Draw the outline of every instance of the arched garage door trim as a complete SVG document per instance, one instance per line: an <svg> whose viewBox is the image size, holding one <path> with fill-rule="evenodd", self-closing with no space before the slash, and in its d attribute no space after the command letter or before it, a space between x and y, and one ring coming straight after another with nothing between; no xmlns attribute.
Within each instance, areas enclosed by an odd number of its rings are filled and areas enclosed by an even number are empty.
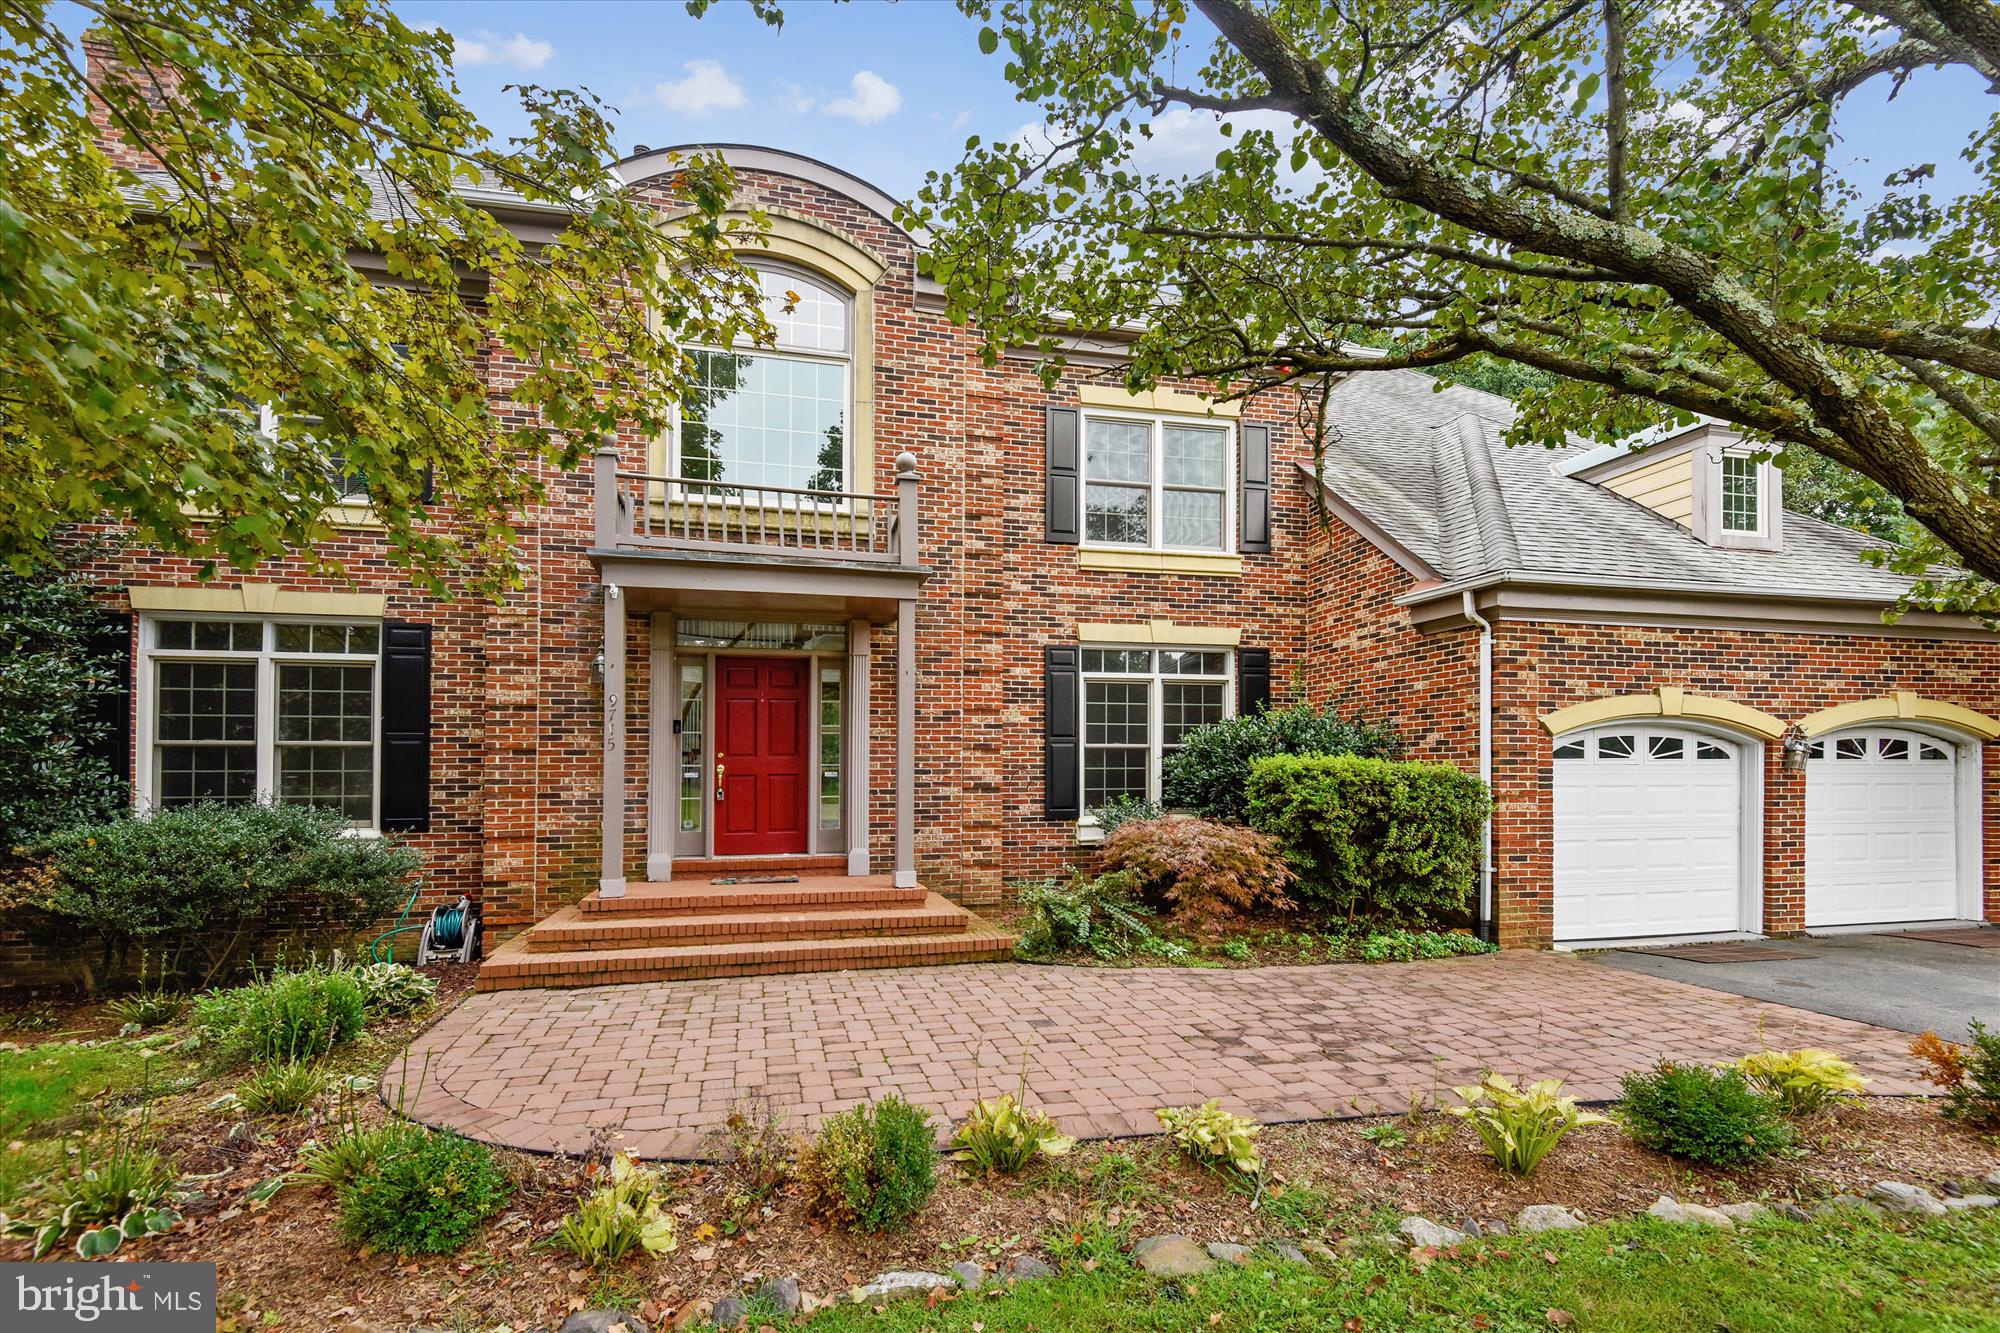
<svg viewBox="0 0 2000 1333"><path fill-rule="evenodd" d="M1671 719L1689 725L1715 727L1728 734L1769 742L1779 739L1787 728L1782 719L1735 701L1688 693L1678 687L1662 686L1648 693L1608 697L1577 704L1543 715L1539 720L1550 736L1562 736L1579 729L1612 722L1651 718Z"/></svg>
<svg viewBox="0 0 2000 1333"><path fill-rule="evenodd" d="M1732 754L1736 780L1737 906L1735 921L1679 930L1668 928L1640 935L1581 934L1558 927L1555 932L1558 946L1616 939L1662 939L1738 932L1759 935L1764 927L1763 859L1764 825L1764 742L1783 733L1783 724L1774 718L1767 736L1761 723L1757 732L1682 713L1668 715L1652 712L1629 712L1614 718L1599 718L1580 726L1568 726L1558 733L1553 750L1552 793L1562 781L1562 765L1573 761L1558 756L1581 743L1592 754L1599 737L1630 732L1642 739L1649 733L1684 736L1689 742L1687 762L1699 762L1692 744L1708 737L1726 743ZM1560 809L1552 811L1552 834L1561 839ZM1553 892L1560 899L1569 887L1554 875ZM1658 695L1626 696L1630 700L1661 702ZM1604 700L1599 703L1620 703L1626 700Z"/></svg>
<svg viewBox="0 0 2000 1333"><path fill-rule="evenodd" d="M1962 707L1926 700L1905 692L1892 697L1839 706L1802 719L1800 727L1816 743L1830 747L1844 736L1886 729L1931 737L1951 747L1954 753L1955 915L1962 920L1981 920L1984 915L1984 841L1983 742L2000 737L2000 722ZM1822 925L1813 921L1813 885L1809 879L1806 887L1808 928L1867 930L1870 924ZM1809 821L1805 833L1809 841L1813 834ZM1812 769L1807 774L1809 803Z"/></svg>

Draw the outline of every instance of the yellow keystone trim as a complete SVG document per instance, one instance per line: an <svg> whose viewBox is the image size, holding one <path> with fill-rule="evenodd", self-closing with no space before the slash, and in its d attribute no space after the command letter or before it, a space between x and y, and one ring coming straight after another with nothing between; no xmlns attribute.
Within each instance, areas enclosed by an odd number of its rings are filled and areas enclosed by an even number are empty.
<svg viewBox="0 0 2000 1333"><path fill-rule="evenodd" d="M1583 728L1619 721L1644 718L1678 718L1709 723L1771 742L1781 738L1787 726L1781 719L1757 709L1728 700L1686 693L1679 687L1663 686L1650 693L1618 696L1581 703L1545 714L1538 720L1552 737Z"/></svg>
<svg viewBox="0 0 2000 1333"><path fill-rule="evenodd" d="M138 586L128 587L128 596L134 611L225 614L268 614L379 619L387 614L387 598L385 594L315 592L291 590L268 584L245 584L230 588Z"/></svg>
<svg viewBox="0 0 2000 1333"><path fill-rule="evenodd" d="M1241 402L1219 403L1198 395L1163 389L1158 389L1136 394L1117 387L1086 384L1078 387L1078 399L1083 405L1123 410L1237 418L1241 415Z"/></svg>
<svg viewBox="0 0 2000 1333"><path fill-rule="evenodd" d="M1167 618L1134 623L1080 623L1077 628L1079 641L1087 643L1129 644L1154 644L1177 647L1236 647L1241 641L1241 628L1181 626Z"/></svg>
<svg viewBox="0 0 2000 1333"><path fill-rule="evenodd" d="M1956 704L1925 698L1909 691L1899 691L1889 696L1853 702L1822 710L1801 719L1799 725L1806 735L1815 736L1859 725L1905 721L1934 724L1986 741L2000 739L2000 720Z"/></svg>

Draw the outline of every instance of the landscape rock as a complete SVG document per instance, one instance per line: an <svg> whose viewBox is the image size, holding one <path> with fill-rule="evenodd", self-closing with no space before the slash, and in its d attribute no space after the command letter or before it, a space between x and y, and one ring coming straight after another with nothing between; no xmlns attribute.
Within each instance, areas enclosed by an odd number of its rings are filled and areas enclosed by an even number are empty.
<svg viewBox="0 0 2000 1333"><path fill-rule="evenodd" d="M735 1328L744 1318L748 1308L746 1301L737 1297L726 1297L716 1302L710 1315L710 1322L712 1326L725 1329Z"/></svg>
<svg viewBox="0 0 2000 1333"><path fill-rule="evenodd" d="M1338 1262L1339 1256L1334 1249L1323 1242L1315 1239L1305 1239L1297 1242L1297 1247L1309 1260L1318 1265L1330 1267Z"/></svg>
<svg viewBox="0 0 2000 1333"><path fill-rule="evenodd" d="M1431 1247L1445 1247L1462 1243L1469 1239L1466 1233L1434 1222L1421 1216L1410 1216L1402 1219L1398 1226L1398 1231L1414 1248Z"/></svg>
<svg viewBox="0 0 2000 1333"><path fill-rule="evenodd" d="M755 1290L752 1299L763 1302L780 1315L789 1317L799 1312L802 1300L801 1286L797 1277L787 1275L766 1282Z"/></svg>
<svg viewBox="0 0 2000 1333"><path fill-rule="evenodd" d="M1505 1236L1511 1233L1510 1224L1503 1219L1489 1219L1480 1225L1480 1234L1487 1236Z"/></svg>
<svg viewBox="0 0 2000 1333"><path fill-rule="evenodd" d="M1252 1255L1251 1247L1239 1244L1223 1242L1211 1242L1205 1247L1208 1255L1219 1262L1241 1264L1247 1263Z"/></svg>
<svg viewBox="0 0 2000 1333"><path fill-rule="evenodd" d="M1716 1210L1736 1222L1749 1222L1768 1215L1772 1211L1768 1205L1754 1201L1742 1201L1722 1205Z"/></svg>
<svg viewBox="0 0 2000 1333"><path fill-rule="evenodd" d="M1873 1213L1879 1213L1883 1211L1879 1206L1868 1200L1852 1194L1842 1194L1831 1197L1811 1210L1811 1217L1844 1210L1862 1210Z"/></svg>
<svg viewBox="0 0 2000 1333"><path fill-rule="evenodd" d="M879 1274L869 1282L851 1290L848 1297L852 1303L870 1305L878 1308L893 1301L924 1295L935 1289L956 1286L955 1279L938 1273L918 1270L896 1270Z"/></svg>
<svg viewBox="0 0 2000 1333"><path fill-rule="evenodd" d="M1003 1266L1001 1276L1007 1282L1027 1281L1051 1278L1057 1274L1055 1268L1040 1257L1032 1255L1017 1255L1009 1258Z"/></svg>
<svg viewBox="0 0 2000 1333"><path fill-rule="evenodd" d="M1575 1212L1565 1206L1550 1204L1536 1204L1524 1207L1517 1215L1512 1225L1522 1233L1532 1234L1555 1230L1581 1229L1586 1224Z"/></svg>
<svg viewBox="0 0 2000 1333"><path fill-rule="evenodd" d="M970 1260L961 1260L950 1265L949 1270L960 1286L968 1292L978 1291L984 1284L987 1270L980 1263Z"/></svg>
<svg viewBox="0 0 2000 1333"><path fill-rule="evenodd" d="M1990 1191L2000 1193L2000 1168L1996 1168L1988 1173L1983 1182L1984 1187Z"/></svg>
<svg viewBox="0 0 2000 1333"><path fill-rule="evenodd" d="M2000 1205L2000 1196L1988 1194L1973 1194L1942 1200L1944 1208L1955 1211L1969 1209L1992 1208Z"/></svg>
<svg viewBox="0 0 2000 1333"><path fill-rule="evenodd" d="M1948 1211L1943 1203L1924 1188L1899 1181L1884 1180L1876 1183L1869 1191L1868 1200L1893 1213L1923 1216L1942 1216Z"/></svg>
<svg viewBox="0 0 2000 1333"><path fill-rule="evenodd" d="M1408 1248L1409 1242L1403 1236L1380 1233L1369 1233L1343 1236L1339 1238L1335 1247L1338 1256L1349 1256L1371 1252L1400 1253Z"/></svg>
<svg viewBox="0 0 2000 1333"><path fill-rule="evenodd" d="M651 1333L649 1326L636 1315L612 1310L591 1310L572 1313L561 1326L560 1333L615 1333L622 1326L626 1333Z"/></svg>
<svg viewBox="0 0 2000 1333"><path fill-rule="evenodd" d="M1143 1238L1133 1247L1133 1257L1138 1266L1158 1276L1176 1278L1202 1275L1213 1270L1216 1265L1203 1248L1184 1236L1177 1233Z"/></svg>
<svg viewBox="0 0 2000 1333"><path fill-rule="evenodd" d="M1273 1243L1270 1248L1281 1260L1292 1264L1310 1266L1311 1260L1303 1249L1295 1242L1281 1240ZM1329 1261L1333 1256L1329 1249L1328 1254Z"/></svg>
<svg viewBox="0 0 2000 1333"><path fill-rule="evenodd" d="M1729 1229L1733 1229L1734 1223L1729 1216L1717 1209L1698 1204L1678 1202L1669 1196L1663 1195L1647 1210L1648 1214L1660 1220L1672 1223L1699 1223Z"/></svg>
<svg viewBox="0 0 2000 1333"><path fill-rule="evenodd" d="M1810 1214L1796 1203L1791 1201L1783 1201L1776 1205L1774 1211L1780 1216L1795 1222L1804 1222L1810 1220Z"/></svg>

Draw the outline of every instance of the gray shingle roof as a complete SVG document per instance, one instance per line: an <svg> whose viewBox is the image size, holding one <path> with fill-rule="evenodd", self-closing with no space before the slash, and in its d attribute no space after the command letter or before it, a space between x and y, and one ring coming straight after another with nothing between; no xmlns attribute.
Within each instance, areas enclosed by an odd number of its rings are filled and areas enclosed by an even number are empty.
<svg viewBox="0 0 2000 1333"><path fill-rule="evenodd" d="M1323 482L1331 492L1450 583L1503 574L1523 580L1615 581L1727 593L1788 594L1890 603L1910 587L1909 579L1862 563L1859 554L1882 543L1865 534L1788 511L1778 552L1712 548L1675 523L1596 484L1560 475L1556 465L1593 447L1587 440L1556 449L1506 446L1501 437L1516 415L1507 399L1463 386L1444 386L1415 371L1367 371L1350 376L1333 390Z"/></svg>

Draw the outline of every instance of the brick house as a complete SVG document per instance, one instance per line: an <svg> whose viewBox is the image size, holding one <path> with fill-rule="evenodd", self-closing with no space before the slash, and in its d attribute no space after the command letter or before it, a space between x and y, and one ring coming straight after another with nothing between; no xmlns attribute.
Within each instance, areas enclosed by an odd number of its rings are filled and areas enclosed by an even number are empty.
<svg viewBox="0 0 2000 1333"><path fill-rule="evenodd" d="M107 599L131 617L131 733L120 741L141 804L274 794L343 804L359 828L396 832L423 851L434 890L475 900L490 930L536 927L489 963L490 984L541 984L1001 954L1006 939L963 915L1087 853L1091 808L1119 794L1157 795L1161 759L1187 727L1269 703L1337 701L1400 727L1416 752L1490 775L1498 800L1479 918L1506 945L1763 932L2000 914L2000 784L1984 743L2000 735L2000 640L1968 621L1921 614L1881 623L1902 582L1857 560L1865 537L1782 510L1781 475L1709 424L1633 447L1541 452L1501 447L1509 403L1405 371L1356 375L1334 389L1335 441L1317 473L1290 403L1212 404L1187 386L1134 396L1117 387L1117 341L1078 339L1066 377L1050 392L1025 358L982 367L975 338L950 324L883 192L833 167L775 149L723 145L744 200L771 216L768 245L747 255L770 291L778 345L702 352L704 392L666 439L634 439L549 484L549 499L518 524L529 583L504 606L421 595L385 563L364 499L340 516L351 585L329 586L288 561L203 584L194 563L132 550L99 565ZM660 196L666 153L641 153L618 167L629 189ZM793 888L711 884L747 871L798 874ZM522 227L549 225L531 206L495 197L488 205ZM496 349L486 377L503 412L512 369ZM803 937L767 913L822 912Z"/></svg>

